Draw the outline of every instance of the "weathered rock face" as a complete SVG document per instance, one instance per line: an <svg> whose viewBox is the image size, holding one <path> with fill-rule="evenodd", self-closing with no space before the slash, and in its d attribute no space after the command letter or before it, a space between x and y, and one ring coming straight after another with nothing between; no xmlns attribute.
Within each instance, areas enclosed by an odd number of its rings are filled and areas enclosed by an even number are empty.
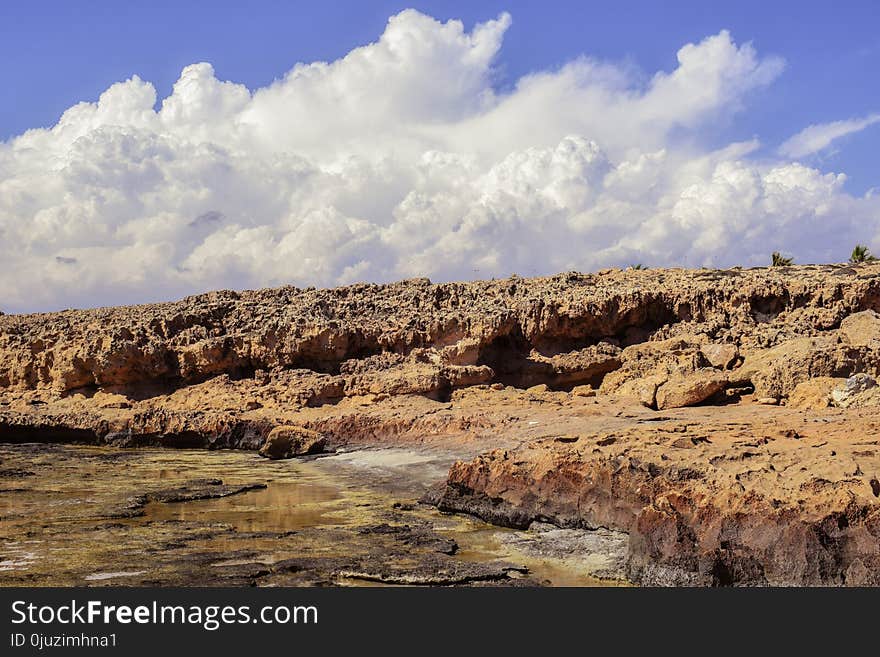
<svg viewBox="0 0 880 657"><path fill-rule="evenodd" d="M857 347L875 346L880 339L880 316L875 310L867 310L847 316L841 321L840 328L841 337L844 342Z"/></svg>
<svg viewBox="0 0 880 657"><path fill-rule="evenodd" d="M720 369L725 369L732 368L737 362L739 358L738 350L736 346L731 344L705 344L700 347L701 354L711 366Z"/></svg>
<svg viewBox="0 0 880 657"><path fill-rule="evenodd" d="M837 336L823 336L818 338L799 338L788 341L769 350L747 357L741 371L733 371L729 377L740 382L747 375L755 389L755 394L762 397L787 397L801 383L816 377L846 377L858 372L876 372L880 357L880 353L865 347L855 347L838 342Z"/></svg>
<svg viewBox="0 0 880 657"><path fill-rule="evenodd" d="M726 377L712 369L703 369L678 378L671 378L658 387L655 397L658 410L696 405L710 398L725 388L727 382Z"/></svg>
<svg viewBox="0 0 880 657"><path fill-rule="evenodd" d="M830 393L833 404L841 408L872 406L877 405L880 391L876 390L877 382L874 378L866 374L857 374L839 383Z"/></svg>
<svg viewBox="0 0 880 657"><path fill-rule="evenodd" d="M734 409L718 415L718 421L695 425L686 416L605 432L544 438L512 450L496 450L454 465L437 503L441 509L471 513L503 525L522 528L539 519L565 527L614 527L630 532L629 567L631 577L645 584L674 585L750 584L755 585L823 584L880 585L880 484L876 484L880 461L877 441L864 440L865 420L804 425L795 413L776 420L755 421Z"/></svg>
<svg viewBox="0 0 880 657"><path fill-rule="evenodd" d="M165 304L1 317L0 322L0 387L19 390L48 389L64 392L93 387L181 386L221 374L250 378L257 370L304 369L337 376L347 361L389 357L422 359L438 368L434 376L444 378L441 367L486 366L503 382L525 387L543 382L555 388L587 383L618 367L616 347L685 332L699 336L699 341L727 346L700 349L699 366L730 367L737 351L767 348L797 336L815 335L838 326L845 316L880 305L880 266L850 267L799 267L784 273L772 269L711 271L659 270L570 274L547 278L433 285L424 279L386 285L357 285L329 290L285 288L244 292L219 291Z"/></svg>
<svg viewBox="0 0 880 657"><path fill-rule="evenodd" d="M630 346L623 350L621 354L622 367L605 377L602 384L603 393L612 393L621 389L628 383L644 378L655 378L659 381L658 386L670 378L681 378L711 365L702 351L706 338L693 335L684 335L674 338L645 342Z"/></svg>

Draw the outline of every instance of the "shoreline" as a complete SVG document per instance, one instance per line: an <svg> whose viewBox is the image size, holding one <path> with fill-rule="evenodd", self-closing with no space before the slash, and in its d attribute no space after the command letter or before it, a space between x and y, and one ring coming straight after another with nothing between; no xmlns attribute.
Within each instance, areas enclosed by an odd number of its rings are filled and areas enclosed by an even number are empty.
<svg viewBox="0 0 880 657"><path fill-rule="evenodd" d="M144 447L258 450L276 427L318 432L330 453L355 448L445 449L457 457L426 498L443 511L469 513L491 523L524 529L535 523L582 529L604 528L629 534L626 571L630 580L649 585L880 585L880 409L880 265L828 266L745 270L640 270L434 285L422 280L321 290L286 288L237 293L223 291L165 304L0 318L0 441L24 441L40 435L59 445L70 439L121 448Z"/></svg>

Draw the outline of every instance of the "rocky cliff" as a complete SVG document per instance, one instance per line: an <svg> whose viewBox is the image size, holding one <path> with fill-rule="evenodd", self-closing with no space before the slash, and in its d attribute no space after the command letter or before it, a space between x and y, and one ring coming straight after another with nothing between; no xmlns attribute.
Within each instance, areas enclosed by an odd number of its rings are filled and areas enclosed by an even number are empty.
<svg viewBox="0 0 880 657"><path fill-rule="evenodd" d="M259 448L274 428L293 425L321 432L330 444L434 441L470 445L485 454L456 464L432 501L443 509L473 513L496 523L518 526L545 519L564 526L609 526L630 532L630 572L637 581L657 583L880 583L880 468L876 380L880 356L880 265L831 265L742 270L630 270L436 285L424 280L320 290L288 288L242 292L220 291L163 304L30 315L0 315L0 439Z"/></svg>

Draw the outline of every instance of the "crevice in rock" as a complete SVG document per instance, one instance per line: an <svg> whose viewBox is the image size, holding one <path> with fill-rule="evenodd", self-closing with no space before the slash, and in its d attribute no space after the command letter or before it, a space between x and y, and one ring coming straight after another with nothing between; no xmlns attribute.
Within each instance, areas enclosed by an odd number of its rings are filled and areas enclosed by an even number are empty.
<svg viewBox="0 0 880 657"><path fill-rule="evenodd" d="M480 349L480 353L477 361L477 365L485 365L491 368L495 373L495 380L506 385L523 385L523 371L529 364L528 354L531 350L531 346L517 326L515 331L497 337Z"/></svg>
<svg viewBox="0 0 880 657"><path fill-rule="evenodd" d="M72 428L63 426L19 425L0 422L0 442L13 443L74 443L97 444L102 443L102 437L93 430Z"/></svg>
<svg viewBox="0 0 880 657"><path fill-rule="evenodd" d="M494 381L517 388L526 388L543 384L554 390L567 392L580 385L589 385L598 388L607 374L619 368L621 364L619 360L609 355L606 359L599 358L581 368L577 366L564 366L553 359L559 357L576 357L578 351L599 345L601 341L571 337L540 340L540 346L534 346L517 326L513 331L499 336L480 349L477 364L490 367L495 373ZM609 347L615 349L612 342L608 342Z"/></svg>

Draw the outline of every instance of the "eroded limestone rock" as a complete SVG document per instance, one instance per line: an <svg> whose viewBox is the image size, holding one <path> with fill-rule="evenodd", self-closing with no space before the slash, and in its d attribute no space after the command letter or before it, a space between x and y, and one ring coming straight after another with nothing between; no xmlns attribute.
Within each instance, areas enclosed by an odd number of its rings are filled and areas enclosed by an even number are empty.
<svg viewBox="0 0 880 657"><path fill-rule="evenodd" d="M830 393L833 401L836 406L843 408L873 405L880 400L880 395L873 394L873 389L877 388L877 381L871 376L862 373L852 376L838 384Z"/></svg>
<svg viewBox="0 0 880 657"><path fill-rule="evenodd" d="M880 341L880 314L872 310L867 310L849 315L841 321L840 330L841 338L850 345L857 346L868 346L875 345L877 341Z"/></svg>
<svg viewBox="0 0 880 657"><path fill-rule="evenodd" d="M290 458L323 452L326 444L325 438L318 432L298 426L281 426L272 429L263 445L259 450L259 455L273 460Z"/></svg>
<svg viewBox="0 0 880 657"><path fill-rule="evenodd" d="M657 410L691 406L702 403L725 388L727 381L725 376L713 369L701 369L680 377L671 378L658 387L655 397Z"/></svg>
<svg viewBox="0 0 880 657"><path fill-rule="evenodd" d="M824 409L832 405L831 392L846 379L833 377L817 377L798 384L789 397L788 403L789 407L807 410L812 409Z"/></svg>

